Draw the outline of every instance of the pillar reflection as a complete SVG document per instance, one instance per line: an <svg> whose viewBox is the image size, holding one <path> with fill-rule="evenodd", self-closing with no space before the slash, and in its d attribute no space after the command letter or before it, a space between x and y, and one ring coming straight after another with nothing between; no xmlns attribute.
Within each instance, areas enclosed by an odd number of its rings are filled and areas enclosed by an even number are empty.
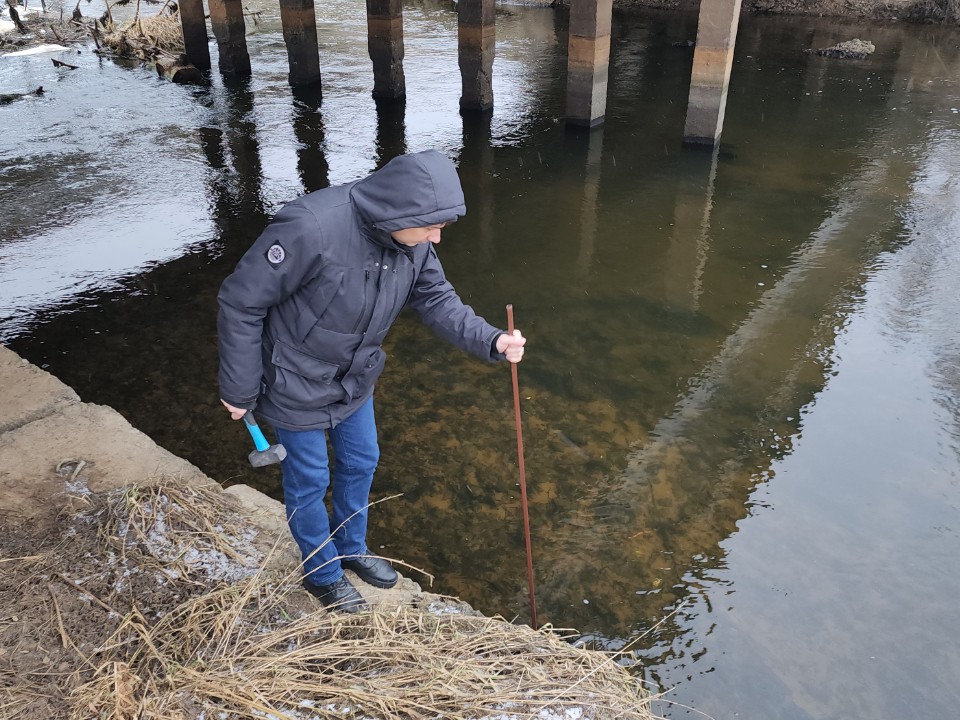
<svg viewBox="0 0 960 720"><path fill-rule="evenodd" d="M324 150L325 136L323 119L321 112L321 91L318 85L296 88L293 91L293 130L298 143L297 156L297 170L305 192L308 193L329 186L329 166Z"/></svg>

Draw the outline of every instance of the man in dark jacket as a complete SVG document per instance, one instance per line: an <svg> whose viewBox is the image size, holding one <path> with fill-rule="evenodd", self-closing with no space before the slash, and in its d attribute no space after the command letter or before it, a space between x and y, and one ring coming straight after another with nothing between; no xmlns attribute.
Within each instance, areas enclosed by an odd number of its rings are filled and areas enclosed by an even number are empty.
<svg viewBox="0 0 960 720"><path fill-rule="evenodd" d="M386 560L371 556L366 545L368 495L379 456L372 398L375 382L384 368L383 339L402 308L410 305L439 336L485 360L521 361L525 340L517 330L512 336L487 323L462 302L446 278L434 248L444 226L465 214L464 196L453 162L434 150L398 157L365 179L305 195L285 205L224 282L219 293L220 386L222 402L235 420L254 408L273 425L288 454L282 466L286 512L291 531L304 557L304 586L326 604L352 613L364 607L363 600L342 572L348 567L366 582L379 587L393 587L398 576ZM331 480L325 440L328 433L334 450L332 514L329 518L323 499Z"/></svg>

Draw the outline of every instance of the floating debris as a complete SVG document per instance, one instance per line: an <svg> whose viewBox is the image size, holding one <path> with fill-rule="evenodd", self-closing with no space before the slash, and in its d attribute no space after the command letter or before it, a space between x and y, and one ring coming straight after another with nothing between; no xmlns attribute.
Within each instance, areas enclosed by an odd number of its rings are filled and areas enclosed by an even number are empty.
<svg viewBox="0 0 960 720"><path fill-rule="evenodd" d="M863 59L875 52L875 47L873 43L855 38L851 40L839 43L833 46L816 50L809 49L804 52L812 53L826 57L845 59Z"/></svg>
<svg viewBox="0 0 960 720"><path fill-rule="evenodd" d="M42 86L35 90L27 92L0 94L0 105L4 105L29 97L41 96L45 93Z"/></svg>

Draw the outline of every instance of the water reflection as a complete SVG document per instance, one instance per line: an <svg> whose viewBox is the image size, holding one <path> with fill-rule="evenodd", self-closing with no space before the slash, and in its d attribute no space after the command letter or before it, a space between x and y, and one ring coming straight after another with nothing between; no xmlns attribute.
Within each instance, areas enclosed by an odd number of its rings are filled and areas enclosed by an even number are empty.
<svg viewBox="0 0 960 720"><path fill-rule="evenodd" d="M406 117L406 102L404 98L390 100L380 99L375 100L377 120L376 146L376 163L374 169L378 169L395 157L407 153L405 115Z"/></svg>
<svg viewBox="0 0 960 720"><path fill-rule="evenodd" d="M299 145L297 152L297 171L305 192L309 193L328 186L329 182L329 166L326 158L324 125L321 109L322 92L319 87L293 88L293 126L294 134Z"/></svg>
<svg viewBox="0 0 960 720"><path fill-rule="evenodd" d="M601 170L601 161L603 153L603 129L599 128L589 133L587 144L586 171L583 186L583 197L580 216L580 247L577 258L578 274L581 280L586 280L589 276L594 254L594 248L597 240L598 204Z"/></svg>
<svg viewBox="0 0 960 720"><path fill-rule="evenodd" d="M600 523L637 532L614 547L610 564L628 567L631 558L640 558L643 571L629 570L641 592L661 587L667 604L677 597L675 590L688 586L682 577L695 558L708 552L730 534L749 509L748 498L756 483L766 480L769 464L789 451L798 429L798 409L809 404L831 370L824 357L842 326L834 309L851 310L850 298L858 294L864 260L881 250L869 240L881 236L892 220L888 191L899 183L904 194L910 170L898 163L878 163L847 183L843 199L794 257L790 269L761 294L752 311L724 341L712 359L693 377L671 412L656 422L646 439L629 452L623 474L598 490L581 511ZM635 609L622 604L622 597L610 597L602 607L625 628L631 626Z"/></svg>
<svg viewBox="0 0 960 720"><path fill-rule="evenodd" d="M495 151L492 142L492 117L490 113L463 113L463 145L459 158L459 173L461 177L465 196L472 199L468 207L468 228L472 238L472 254L476 256L477 268L491 273L495 266L494 220L496 215L495 195L493 189L496 173Z"/></svg>
<svg viewBox="0 0 960 720"><path fill-rule="evenodd" d="M664 277L664 297L669 304L693 312L698 311L703 290L704 274L710 247L710 223L720 149L719 144L708 151L693 146L684 154L683 161L693 166L683 174L690 179L690 184L679 188L675 207L668 259L668 269Z"/></svg>
<svg viewBox="0 0 960 720"><path fill-rule="evenodd" d="M248 79L235 78L224 80L224 87L197 92L197 102L208 107L218 122L198 128L197 134L204 157L212 170L210 188L217 222L224 223L242 207L243 212L263 216L265 212L262 194L263 174L256 126L253 120L255 98Z"/></svg>

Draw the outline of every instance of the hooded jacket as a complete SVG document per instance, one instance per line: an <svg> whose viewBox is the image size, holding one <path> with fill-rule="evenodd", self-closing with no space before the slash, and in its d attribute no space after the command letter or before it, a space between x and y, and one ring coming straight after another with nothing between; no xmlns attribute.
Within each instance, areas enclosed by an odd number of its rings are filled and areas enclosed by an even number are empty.
<svg viewBox="0 0 960 720"><path fill-rule="evenodd" d="M430 328L453 344L486 360L502 359L493 345L503 331L489 324L463 303L447 279L431 242L409 247L394 242L391 231L455 221L466 212L461 185L452 161L434 150L398 157L363 180L310 193L285 205L220 287L218 324L221 398L237 407L256 410L275 426L295 430L331 428L347 418L370 397L387 358L381 344L402 307L410 305Z"/></svg>

